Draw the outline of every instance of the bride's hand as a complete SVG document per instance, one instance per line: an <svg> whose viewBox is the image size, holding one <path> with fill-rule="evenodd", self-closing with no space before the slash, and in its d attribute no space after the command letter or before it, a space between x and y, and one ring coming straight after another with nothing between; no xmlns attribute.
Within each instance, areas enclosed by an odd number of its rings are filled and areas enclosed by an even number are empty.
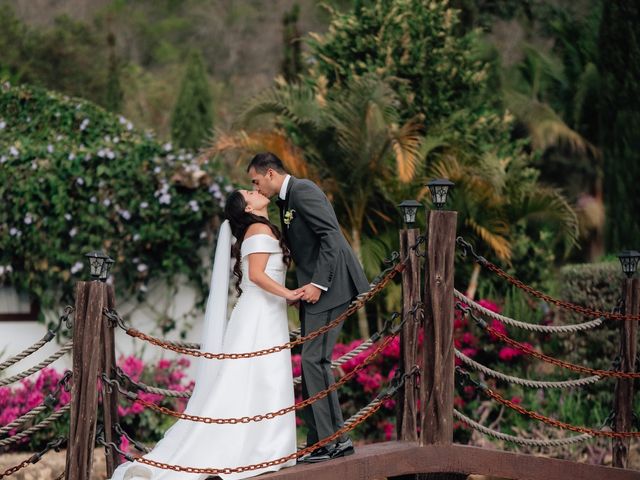
<svg viewBox="0 0 640 480"><path fill-rule="evenodd" d="M285 297L287 301L291 304L295 303L299 301L304 292L297 290L288 290Z"/></svg>

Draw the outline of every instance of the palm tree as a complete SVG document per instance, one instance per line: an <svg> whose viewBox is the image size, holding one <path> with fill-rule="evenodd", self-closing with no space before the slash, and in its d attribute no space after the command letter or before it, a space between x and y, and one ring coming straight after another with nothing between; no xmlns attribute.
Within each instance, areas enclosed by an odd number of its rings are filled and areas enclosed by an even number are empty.
<svg viewBox="0 0 640 480"><path fill-rule="evenodd" d="M250 100L239 117L238 125L241 129L232 133L218 132L208 154L213 155L232 150L253 152L268 149L280 157L287 168L294 175L310 178L321 186L331 201L355 253L367 270L373 263L363 248L363 230L378 232L380 222L387 223L390 219L383 211L390 206L394 209L398 199L388 196L388 184L395 182L407 183L415 178L420 166L421 128L419 123L412 121L400 125L397 94L386 83L371 74L350 81L327 92L322 81L315 86L281 84L262 93ZM369 328L363 310L359 317L359 332L365 338L369 336ZM264 123L265 116L273 121L272 128L265 130L252 128L257 119ZM371 247L370 254L379 256L379 248Z"/></svg>

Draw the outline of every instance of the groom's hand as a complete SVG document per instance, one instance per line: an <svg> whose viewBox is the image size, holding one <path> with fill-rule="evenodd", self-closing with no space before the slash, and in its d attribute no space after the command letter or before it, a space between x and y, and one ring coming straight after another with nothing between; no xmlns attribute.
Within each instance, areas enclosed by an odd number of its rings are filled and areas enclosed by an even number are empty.
<svg viewBox="0 0 640 480"><path fill-rule="evenodd" d="M302 300L308 303L315 304L319 300L322 290L319 288L311 284L308 284L298 289L303 292L301 299Z"/></svg>

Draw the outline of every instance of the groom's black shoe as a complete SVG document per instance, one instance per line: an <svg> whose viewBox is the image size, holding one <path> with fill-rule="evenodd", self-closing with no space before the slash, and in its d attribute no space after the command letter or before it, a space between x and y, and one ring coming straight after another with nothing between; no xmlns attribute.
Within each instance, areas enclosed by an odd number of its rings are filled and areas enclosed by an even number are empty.
<svg viewBox="0 0 640 480"><path fill-rule="evenodd" d="M331 458L337 458L351 455L355 453L355 450L351 439L347 438L345 441L339 442L329 451Z"/></svg>
<svg viewBox="0 0 640 480"><path fill-rule="evenodd" d="M302 457L297 461L300 463L317 463L331 459L330 450L325 447L320 447L309 454Z"/></svg>

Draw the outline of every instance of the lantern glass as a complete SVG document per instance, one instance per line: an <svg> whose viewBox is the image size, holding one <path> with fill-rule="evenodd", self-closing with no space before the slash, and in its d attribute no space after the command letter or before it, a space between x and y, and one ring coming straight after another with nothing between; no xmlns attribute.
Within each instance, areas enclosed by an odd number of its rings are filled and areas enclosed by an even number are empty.
<svg viewBox="0 0 640 480"><path fill-rule="evenodd" d="M640 260L640 252L632 250L625 250L618 255L621 265L623 272L629 279L633 276L637 270L638 263Z"/></svg>
<svg viewBox="0 0 640 480"><path fill-rule="evenodd" d="M416 217L418 209L423 206L420 203L414 200L406 200L398 205L402 211L404 223L408 226L412 226L416 221Z"/></svg>
<svg viewBox="0 0 640 480"><path fill-rule="evenodd" d="M427 185L431 193L433 205L439 210L443 209L446 203L448 195L449 190L454 187L454 183L446 179L437 179L432 181Z"/></svg>
<svg viewBox="0 0 640 480"><path fill-rule="evenodd" d="M91 277L98 280L101 276L105 261L108 257L101 251L94 251L84 255L89 259L90 273Z"/></svg>
<svg viewBox="0 0 640 480"><path fill-rule="evenodd" d="M106 281L108 277L112 266L115 261L109 257L107 258L106 258L102 266L101 272L99 277L102 282L106 282Z"/></svg>

